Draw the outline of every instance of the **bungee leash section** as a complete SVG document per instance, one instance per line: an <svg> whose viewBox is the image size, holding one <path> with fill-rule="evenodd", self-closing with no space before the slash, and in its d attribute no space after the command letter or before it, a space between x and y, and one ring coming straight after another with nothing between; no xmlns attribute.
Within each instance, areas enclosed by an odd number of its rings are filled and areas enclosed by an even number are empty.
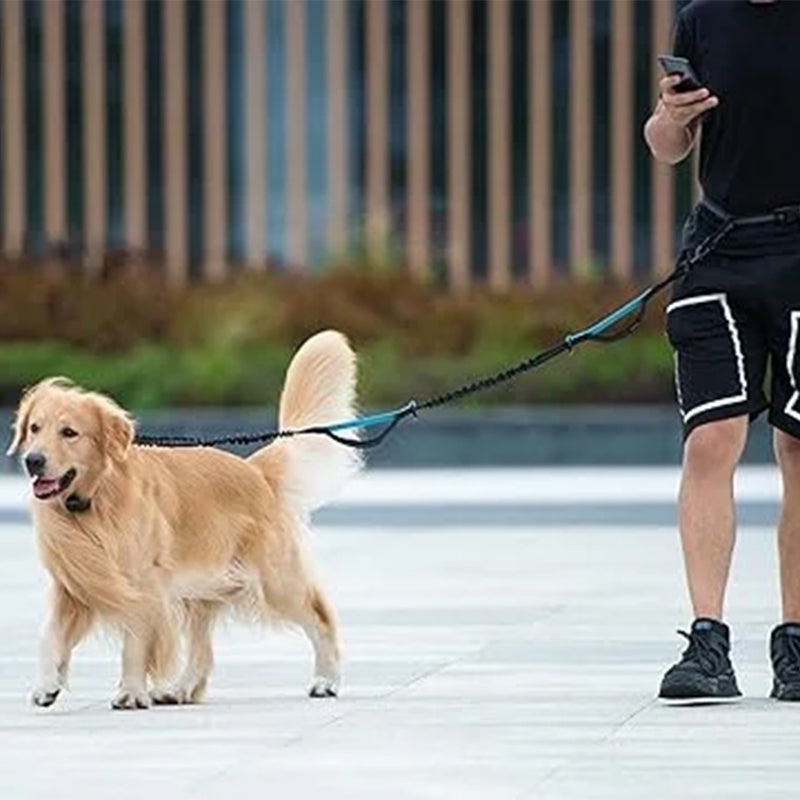
<svg viewBox="0 0 800 800"><path fill-rule="evenodd" d="M630 300L580 331L566 335L562 341L548 349L521 361L493 375L482 377L455 389L419 402L412 400L398 408L331 424L294 429L274 430L251 434L243 433L211 438L138 434L134 443L144 446L179 447L212 447L230 445L264 444L278 439L304 435L323 435L344 446L366 450L381 444L404 419L417 416L420 411L436 408L507 382L526 372L533 370L587 341L609 343L624 339L635 331L643 318L650 300L656 295L709 255L734 228L769 223L789 224L800 223L800 207L780 208L769 214L747 217L733 217L706 200L701 203L721 220L719 227L705 238L692 250L682 252L674 271ZM366 438L340 435L343 431L364 430L383 427L376 435ZM633 314L634 318L618 331L608 332Z"/></svg>
<svg viewBox="0 0 800 800"><path fill-rule="evenodd" d="M300 435L325 435L340 444L354 448L367 449L381 443L404 418L416 414L417 404L412 400L400 408L326 425L284 430L272 430L254 434L242 433L212 438L168 435L164 436L137 434L133 442L139 446L178 447L213 447L231 445L263 444L282 438L288 438ZM340 431L373 428L378 426L386 426L378 434L368 439L360 439L341 436Z"/></svg>

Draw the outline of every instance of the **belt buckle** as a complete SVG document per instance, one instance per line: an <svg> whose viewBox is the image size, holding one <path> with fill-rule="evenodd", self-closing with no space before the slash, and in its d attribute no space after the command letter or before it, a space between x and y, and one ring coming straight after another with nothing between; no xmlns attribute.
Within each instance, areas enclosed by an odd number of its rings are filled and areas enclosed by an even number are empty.
<svg viewBox="0 0 800 800"><path fill-rule="evenodd" d="M781 224L791 225L800 223L800 206L787 206L776 209L774 213L776 221Z"/></svg>

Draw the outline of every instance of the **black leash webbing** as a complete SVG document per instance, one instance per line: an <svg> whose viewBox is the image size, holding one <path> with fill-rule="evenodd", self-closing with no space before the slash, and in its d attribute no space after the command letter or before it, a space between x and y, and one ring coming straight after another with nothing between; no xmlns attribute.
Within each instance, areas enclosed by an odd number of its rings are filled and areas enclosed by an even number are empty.
<svg viewBox="0 0 800 800"><path fill-rule="evenodd" d="M365 416L330 425L315 426L298 429L274 430L250 434L244 433L208 438L189 436L163 436L136 434L135 443L144 446L177 447L211 447L233 445L265 444L277 439L305 435L323 435L344 446L366 450L382 443L401 421L423 410L433 409L507 382L526 372L536 369L565 352L570 352L583 341L615 342L630 336L641 322L651 299L709 255L738 224L735 217L727 217L716 231L712 232L690 251L681 252L675 270L627 302L577 333L569 334L559 343L494 374L477 379L454 389L431 397L419 403L411 401L399 409ZM340 430L363 430L379 426L385 426L377 435L364 439L341 436ZM636 314L633 320L617 332L606 333L632 314Z"/></svg>

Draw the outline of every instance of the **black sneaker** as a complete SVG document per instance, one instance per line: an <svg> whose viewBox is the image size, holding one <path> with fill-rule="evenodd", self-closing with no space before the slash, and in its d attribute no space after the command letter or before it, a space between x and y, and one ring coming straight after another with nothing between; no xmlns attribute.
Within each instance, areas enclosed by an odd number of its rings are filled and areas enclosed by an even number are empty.
<svg viewBox="0 0 800 800"><path fill-rule="evenodd" d="M659 699L666 704L675 705L712 704L737 702L742 698L729 657L729 630L727 625L712 619L700 618L694 621L690 633L677 631L690 642L680 661L671 667L664 675L659 692Z"/></svg>
<svg viewBox="0 0 800 800"><path fill-rule="evenodd" d="M772 632L770 643L770 653L773 669L773 688L770 696L775 699L787 701L800 701L800 623L786 623L776 627Z"/></svg>

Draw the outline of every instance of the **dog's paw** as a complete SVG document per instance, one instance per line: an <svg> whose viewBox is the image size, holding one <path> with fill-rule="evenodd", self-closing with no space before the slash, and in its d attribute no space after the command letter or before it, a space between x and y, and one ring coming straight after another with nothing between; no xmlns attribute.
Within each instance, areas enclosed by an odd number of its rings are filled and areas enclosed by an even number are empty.
<svg viewBox="0 0 800 800"><path fill-rule="evenodd" d="M155 689L150 692L150 699L154 705L182 705L197 704L201 701L205 691L205 681L188 687L181 686L177 686L167 689Z"/></svg>
<svg viewBox="0 0 800 800"><path fill-rule="evenodd" d="M153 705L161 706L174 705L178 705L183 702L181 698L180 690L176 689L155 689L150 692L150 699Z"/></svg>
<svg viewBox="0 0 800 800"><path fill-rule="evenodd" d="M150 699L154 705L183 705L190 704L194 702L191 691L178 687L164 690L153 690L150 694Z"/></svg>
<svg viewBox="0 0 800 800"><path fill-rule="evenodd" d="M150 705L150 698L146 692L127 689L121 689L113 699L111 703L112 710L132 710L147 709Z"/></svg>
<svg viewBox="0 0 800 800"><path fill-rule="evenodd" d="M329 678L321 677L316 677L308 692L310 698L334 698L338 696L338 688L335 682Z"/></svg>
<svg viewBox="0 0 800 800"><path fill-rule="evenodd" d="M61 691L61 687L55 686L49 686L47 687L41 687L37 689L32 693L31 700L33 704L39 707L44 708L48 707L54 704Z"/></svg>

